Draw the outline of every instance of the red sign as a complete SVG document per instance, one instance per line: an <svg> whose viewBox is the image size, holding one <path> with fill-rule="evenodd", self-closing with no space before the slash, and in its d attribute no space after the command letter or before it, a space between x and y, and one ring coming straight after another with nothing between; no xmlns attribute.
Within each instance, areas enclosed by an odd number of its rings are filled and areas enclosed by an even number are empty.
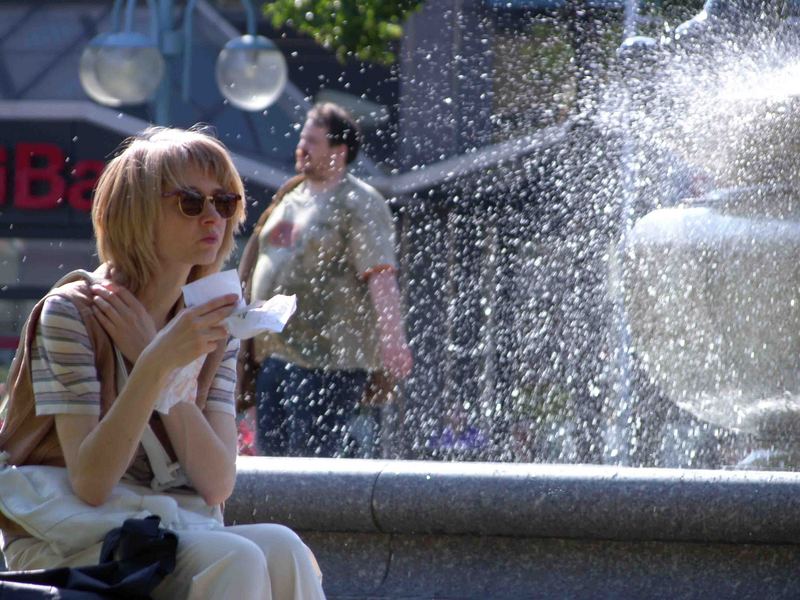
<svg viewBox="0 0 800 600"><path fill-rule="evenodd" d="M20 142L13 147L13 158L9 157L6 148L0 146L0 205L6 205L9 199L7 182L9 166L13 159L14 168L13 195L13 207L25 210L49 210L60 207L65 200L76 211L87 212L91 210L91 193L104 166L103 160L82 160L69 169L64 152L60 147L52 143L40 142L36 143Z"/></svg>

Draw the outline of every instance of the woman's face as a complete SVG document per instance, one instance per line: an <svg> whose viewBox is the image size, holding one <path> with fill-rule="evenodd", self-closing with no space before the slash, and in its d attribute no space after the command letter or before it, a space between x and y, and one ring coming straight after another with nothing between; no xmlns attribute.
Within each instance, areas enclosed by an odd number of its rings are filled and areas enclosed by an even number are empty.
<svg viewBox="0 0 800 600"><path fill-rule="evenodd" d="M226 222L217 212L213 204L206 198L202 212L196 216L187 216L182 213L179 204L181 198L175 194L162 198L162 218L156 227L156 238L157 254L163 268L174 267L178 268L212 264L216 259L225 236ZM219 191L230 192L235 190L227 190L215 179L205 172L195 167L186 170L181 180L180 189L194 188L207 197ZM167 193L177 191L172 189L162 190Z"/></svg>

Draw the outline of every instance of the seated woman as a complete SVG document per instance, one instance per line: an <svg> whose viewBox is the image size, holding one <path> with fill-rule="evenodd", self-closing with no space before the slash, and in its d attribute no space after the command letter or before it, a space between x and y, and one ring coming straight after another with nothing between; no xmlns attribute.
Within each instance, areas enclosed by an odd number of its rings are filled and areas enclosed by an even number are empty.
<svg viewBox="0 0 800 600"><path fill-rule="evenodd" d="M235 487L236 434L234 400L236 339L230 338L223 320L232 313L237 297L229 294L192 308L183 307L181 287L188 282L218 271L233 249L234 234L244 219L244 187L222 142L199 130L151 128L126 142L101 175L95 192L92 215L101 267L92 273L74 271L32 309L10 373L8 413L0 437L0 490L0 525L8 568L18 570L96 564L104 534L127 518L155 514L178 535L177 568L154 590L154 599L324 599L314 555L291 530L279 525L263 524L224 527L220 507Z"/></svg>

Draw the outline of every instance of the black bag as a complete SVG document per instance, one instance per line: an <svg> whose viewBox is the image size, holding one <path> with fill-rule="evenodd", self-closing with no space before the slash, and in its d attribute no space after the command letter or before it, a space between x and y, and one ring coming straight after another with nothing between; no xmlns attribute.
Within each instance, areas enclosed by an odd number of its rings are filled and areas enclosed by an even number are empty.
<svg viewBox="0 0 800 600"><path fill-rule="evenodd" d="M174 532L159 527L160 519L157 515L142 519L129 519L119 528L110 531L105 537L98 565L12 572L0 572L0 600L105 600L109 599L148 600L152 591L175 567L178 537Z"/></svg>

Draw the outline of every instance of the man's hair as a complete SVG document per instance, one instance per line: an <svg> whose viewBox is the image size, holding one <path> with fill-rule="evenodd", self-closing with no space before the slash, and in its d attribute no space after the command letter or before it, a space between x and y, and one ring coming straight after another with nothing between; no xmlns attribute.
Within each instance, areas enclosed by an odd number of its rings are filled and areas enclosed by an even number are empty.
<svg viewBox="0 0 800 600"><path fill-rule="evenodd" d="M95 189L92 208L92 219L100 261L109 263L117 278L134 293L141 289L155 274L159 266L155 243L156 224L161 218L165 200L161 193L184 186L183 179L189 169L196 168L216 180L225 190L245 196L242 181L225 146L211 134L198 125L188 130L159 127L149 127L139 134L124 141L120 146L117 155L105 166ZM193 280L219 270L227 259L234 246L234 235L245 218L244 200L232 218L227 220L224 237L215 262L206 266L195 266L188 279Z"/></svg>
<svg viewBox="0 0 800 600"><path fill-rule="evenodd" d="M327 139L331 145L345 145L347 152L346 161L348 165L356 159L362 142L362 133L359 125L346 109L336 104L328 102L315 105L308 113L308 118L317 126L324 127L327 131Z"/></svg>

